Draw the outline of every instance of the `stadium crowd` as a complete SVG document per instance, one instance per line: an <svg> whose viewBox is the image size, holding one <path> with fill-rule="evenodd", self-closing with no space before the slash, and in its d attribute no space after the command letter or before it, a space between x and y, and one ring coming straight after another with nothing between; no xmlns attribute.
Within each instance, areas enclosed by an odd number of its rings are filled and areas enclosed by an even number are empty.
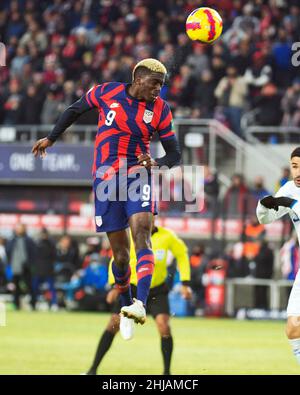
<svg viewBox="0 0 300 395"><path fill-rule="evenodd" d="M0 124L53 124L64 109L93 85L107 81L130 81L133 65L142 58L156 57L166 65L169 71L169 81L163 92L164 97L169 101L176 117L210 118L214 117L227 124L242 137L241 121L242 114L251 112L247 122L262 125L279 125L300 126L300 81L299 68L292 65L292 44L299 39L300 23L300 7L298 1L274 0L225 1L207 0L204 5L216 8L222 15L224 27L221 39L212 46L190 41L185 33L185 17L195 8L201 6L201 1L189 0L88 0L40 0L2 0L0 7L0 41L5 42L7 53L7 67L2 67L0 74ZM95 123L95 114L89 113L79 119L81 124Z"/></svg>

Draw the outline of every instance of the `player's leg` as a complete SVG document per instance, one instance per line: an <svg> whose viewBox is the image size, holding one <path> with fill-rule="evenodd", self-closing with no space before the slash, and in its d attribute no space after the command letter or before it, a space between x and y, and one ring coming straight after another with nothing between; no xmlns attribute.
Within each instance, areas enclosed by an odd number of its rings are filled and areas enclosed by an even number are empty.
<svg viewBox="0 0 300 395"><path fill-rule="evenodd" d="M170 312L168 296L168 289L165 283L155 288L151 288L148 301L148 310L155 320L161 339L161 350L163 358L164 369L163 374L166 375L170 375L170 367L173 348L173 340L171 332L170 323Z"/></svg>
<svg viewBox="0 0 300 395"><path fill-rule="evenodd" d="M130 278L131 272L129 263L130 259L130 243L129 230L127 229L113 232L107 232L108 239L109 239L113 254L114 259L112 265L112 271L115 279L115 283L119 291L120 295L121 306L127 306L132 304L131 292L130 283Z"/></svg>
<svg viewBox="0 0 300 395"><path fill-rule="evenodd" d="M287 313L288 317L286 329L286 334L292 347L295 357L300 365L300 270L297 275L290 295L287 309Z"/></svg>
<svg viewBox="0 0 300 395"><path fill-rule="evenodd" d="M119 314L113 313L109 322L107 326L100 339L94 358L93 362L90 368L87 373L89 375L97 375L97 370L103 358L110 348L114 338L118 331L119 330L120 318Z"/></svg>
<svg viewBox="0 0 300 395"><path fill-rule="evenodd" d="M156 324L160 335L161 337L161 349L163 357L164 369L163 375L170 375L170 367L173 348L173 338L171 333L171 329L169 323L170 316L167 314L158 314L155 319Z"/></svg>
<svg viewBox="0 0 300 395"><path fill-rule="evenodd" d="M152 213L146 212L141 212L132 215L129 220L132 236L134 242L137 259L137 264L136 268L138 284L137 285L137 299L141 301L146 305L154 268L154 257L151 242L151 232L153 216Z"/></svg>
<svg viewBox="0 0 300 395"><path fill-rule="evenodd" d="M154 266L154 258L151 246L151 234L152 218L153 214L148 212L139 212L132 215L129 220L129 223L133 240L134 241L137 260L136 273L137 271L137 297L132 305L121 309L122 314L127 317L133 319L138 323L144 324L146 317L146 312L145 308L150 287Z"/></svg>

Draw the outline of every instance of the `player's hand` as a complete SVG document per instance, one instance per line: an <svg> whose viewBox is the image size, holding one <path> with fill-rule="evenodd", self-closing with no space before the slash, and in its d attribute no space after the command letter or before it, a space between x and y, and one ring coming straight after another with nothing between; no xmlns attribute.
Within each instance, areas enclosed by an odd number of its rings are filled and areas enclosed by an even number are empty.
<svg viewBox="0 0 300 395"><path fill-rule="evenodd" d="M46 156L46 150L47 148L52 146L54 143L46 137L47 138L43 138L37 141L34 145L31 152L32 152L35 157L40 156L43 158Z"/></svg>
<svg viewBox="0 0 300 395"><path fill-rule="evenodd" d="M138 156L138 164L143 166L148 169L151 169L152 166L156 166L158 165L154 159L153 160L149 154L142 154Z"/></svg>
<svg viewBox="0 0 300 395"><path fill-rule="evenodd" d="M113 304L115 302L119 295L119 291L115 288L112 288L107 294L106 298L106 302L109 304Z"/></svg>
<svg viewBox="0 0 300 395"><path fill-rule="evenodd" d="M189 300L192 298L192 291L190 287L186 285L181 285L180 291L181 293L181 295L184 299Z"/></svg>
<svg viewBox="0 0 300 395"><path fill-rule="evenodd" d="M263 206L269 209L273 209L277 211L278 211L279 206L288 207L290 207L297 201L293 199L288 197L280 197L276 198L272 196L267 196L260 201Z"/></svg>

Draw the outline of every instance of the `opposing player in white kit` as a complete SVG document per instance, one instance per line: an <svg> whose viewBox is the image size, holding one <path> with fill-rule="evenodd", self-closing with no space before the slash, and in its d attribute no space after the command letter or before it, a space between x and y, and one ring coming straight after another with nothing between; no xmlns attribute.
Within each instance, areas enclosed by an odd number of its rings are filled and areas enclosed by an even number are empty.
<svg viewBox="0 0 300 395"><path fill-rule="evenodd" d="M275 196L268 196L259 201L256 210L258 219L261 224L269 224L288 213L293 222L298 236L298 240L300 244L300 146L292 152L290 162L291 173L293 180L288 182L279 189ZM298 362L300 365L300 270L299 270L295 279L289 299L287 310L288 319L287 320L286 333Z"/></svg>

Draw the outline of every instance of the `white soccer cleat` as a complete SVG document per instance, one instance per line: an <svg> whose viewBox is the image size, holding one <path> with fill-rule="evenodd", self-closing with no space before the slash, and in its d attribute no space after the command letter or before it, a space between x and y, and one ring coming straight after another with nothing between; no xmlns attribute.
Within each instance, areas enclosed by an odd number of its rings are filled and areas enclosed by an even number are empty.
<svg viewBox="0 0 300 395"><path fill-rule="evenodd" d="M130 319L137 323L144 324L146 320L146 312L144 307L142 301L133 298L133 302L134 303L129 306L123 306L121 309L121 315Z"/></svg>
<svg viewBox="0 0 300 395"><path fill-rule="evenodd" d="M125 340L129 340L133 338L134 334L134 322L133 320L126 317L122 314L121 313L120 322L120 333L123 339Z"/></svg>

